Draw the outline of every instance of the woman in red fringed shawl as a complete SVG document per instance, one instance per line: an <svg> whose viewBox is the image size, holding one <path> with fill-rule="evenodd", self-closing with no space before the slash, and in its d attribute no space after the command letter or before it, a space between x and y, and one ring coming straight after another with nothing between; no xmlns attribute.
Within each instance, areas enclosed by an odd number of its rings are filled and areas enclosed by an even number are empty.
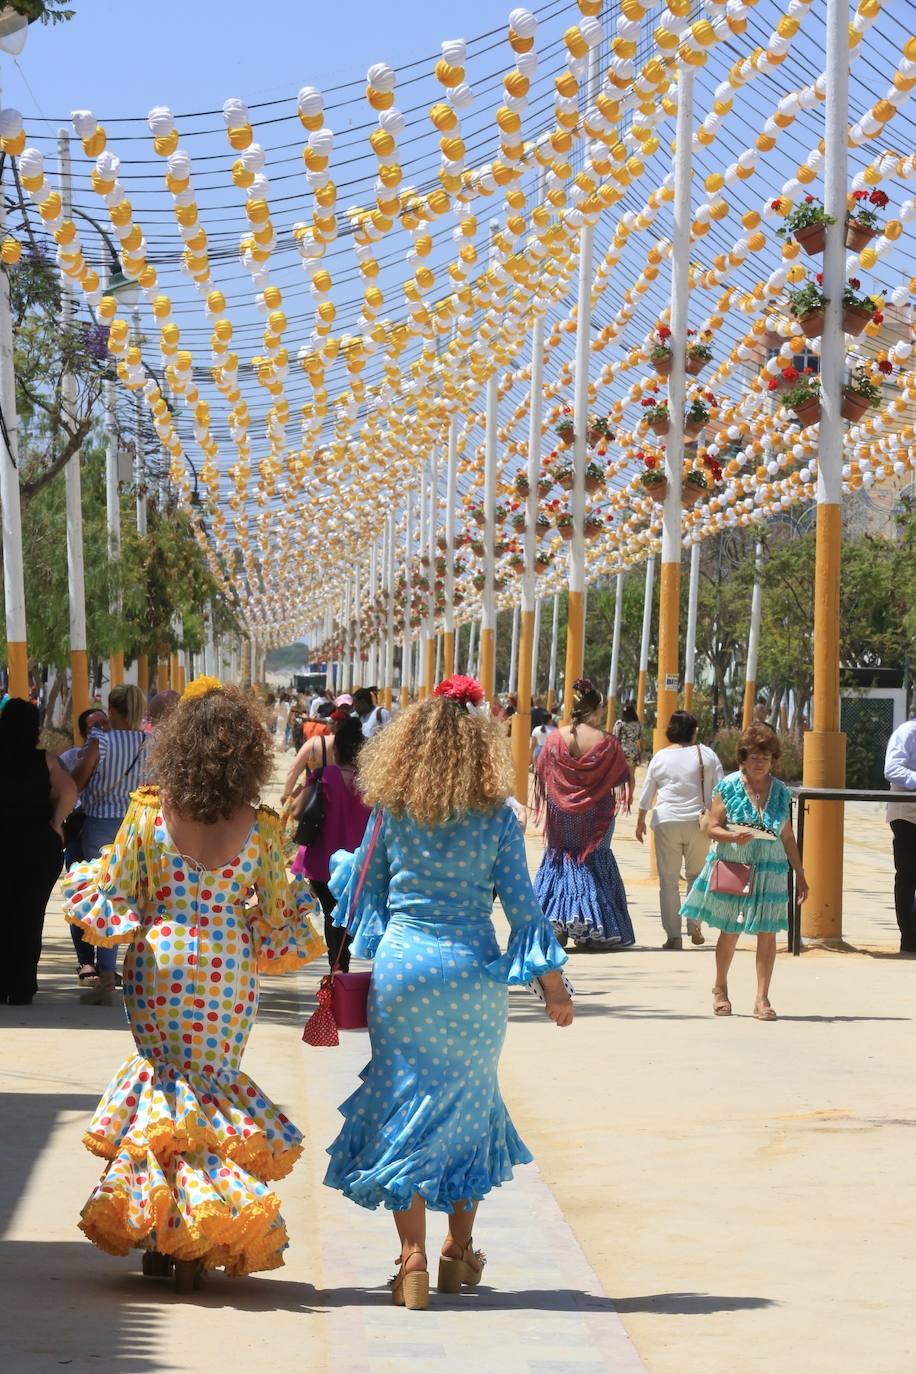
<svg viewBox="0 0 916 1374"><path fill-rule="evenodd" d="M622 880L610 846L618 805L630 806L630 770L619 742L600 727L605 700L589 679L581 678L574 683L571 723L551 733L542 747L536 767L535 789L539 815L546 811L545 852L534 884L543 912L552 921L559 943L565 947L571 937L577 948L605 951L635 943Z"/></svg>

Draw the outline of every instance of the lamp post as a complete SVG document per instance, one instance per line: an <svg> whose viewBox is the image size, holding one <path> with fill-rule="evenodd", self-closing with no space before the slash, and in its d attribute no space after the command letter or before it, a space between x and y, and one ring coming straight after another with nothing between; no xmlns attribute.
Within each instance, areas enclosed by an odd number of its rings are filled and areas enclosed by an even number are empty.
<svg viewBox="0 0 916 1374"><path fill-rule="evenodd" d="M11 322L9 277L5 269L0 269L0 409L4 418L0 431L0 509L2 516L3 571L7 648L7 690L11 696L29 699L29 684L18 464L16 394ZM5 234L6 202L0 183L0 238Z"/></svg>
<svg viewBox="0 0 916 1374"><path fill-rule="evenodd" d="M110 579L110 609L116 618L120 617L122 609L121 574L120 468L118 430L115 411L115 387L112 377L107 377L103 383L103 402L106 437L106 506ZM115 256L103 270L103 289L130 309L138 299L138 284L125 276ZM112 650L109 661L109 680L112 687L124 682L124 647ZM110 240L98 225L102 245L102 262L107 263L106 247L111 248ZM138 657L138 683L145 692L148 687L148 669L145 664L145 681L141 681L140 666Z"/></svg>
<svg viewBox="0 0 916 1374"><path fill-rule="evenodd" d="M700 543L696 539L691 546L687 620L685 643L684 687L684 710L689 712L692 708L695 684L695 664L698 598L700 567Z"/></svg>
<svg viewBox="0 0 916 1374"><path fill-rule="evenodd" d="M655 554L648 556L646 564L644 601L636 708L639 720L643 723L645 706L653 600Z"/></svg>
<svg viewBox="0 0 916 1374"><path fill-rule="evenodd" d="M607 696L606 729L610 732L617 717L617 701L620 645L622 621L624 572L618 572L615 581L615 605L612 640L612 647Z"/></svg>

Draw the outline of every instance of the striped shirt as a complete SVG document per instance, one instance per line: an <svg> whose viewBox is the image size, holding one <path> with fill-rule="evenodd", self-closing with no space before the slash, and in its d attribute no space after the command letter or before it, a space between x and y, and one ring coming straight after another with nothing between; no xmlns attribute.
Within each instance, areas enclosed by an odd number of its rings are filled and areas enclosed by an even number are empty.
<svg viewBox="0 0 916 1374"><path fill-rule="evenodd" d="M106 818L123 818L129 806L131 793L146 780L146 753L149 737L141 730L112 730L107 732L92 732L88 738L97 740L99 752L98 763L80 797L81 807L87 816Z"/></svg>

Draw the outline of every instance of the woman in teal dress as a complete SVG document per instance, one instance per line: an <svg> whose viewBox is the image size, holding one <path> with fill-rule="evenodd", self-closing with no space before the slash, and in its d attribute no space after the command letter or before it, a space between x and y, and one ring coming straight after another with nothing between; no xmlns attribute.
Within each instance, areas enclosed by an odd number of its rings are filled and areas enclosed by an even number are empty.
<svg viewBox="0 0 916 1374"><path fill-rule="evenodd" d="M350 928L354 958L374 958L368 1015L371 1055L359 1088L343 1105L344 1127L330 1148L326 1183L363 1207L393 1210L401 1245L400 1270L392 1285L393 1302L413 1308L427 1306L426 1208L448 1214L448 1233L439 1262L439 1290L453 1292L479 1281L483 1263L471 1240L479 1200L511 1177L513 1166L533 1159L512 1124L498 1089L497 1065L507 1025L508 986L540 980L549 1017L560 1027L572 1023L572 1005L559 970L566 959L533 893L519 823L506 803L511 777L509 745L498 725L476 710L484 695L474 679L452 678L440 684L432 698L405 709L364 747L360 761L360 787L374 811L356 856L340 853L332 861L331 889L340 900L333 920ZM494 888L511 928L508 951L501 955L491 919ZM369 859L358 899L353 901L368 853Z"/></svg>
<svg viewBox="0 0 916 1374"><path fill-rule="evenodd" d="M713 1009L716 1016L730 1016L732 1009L728 994L728 974L740 934L756 936L757 991L753 1015L758 1020L773 1021L777 1018L768 998L776 951L776 933L787 928L788 864L795 870L797 902L806 900L808 889L790 819L790 792L784 783L772 777L771 768L780 753L779 739L770 727L756 723L743 732L736 747L739 771L725 777L713 790L708 834L713 844L703 869L688 892L680 914L691 921L704 921L720 930L716 948L716 983L713 989ZM712 889L714 864L719 860L752 866L750 890L741 894Z"/></svg>

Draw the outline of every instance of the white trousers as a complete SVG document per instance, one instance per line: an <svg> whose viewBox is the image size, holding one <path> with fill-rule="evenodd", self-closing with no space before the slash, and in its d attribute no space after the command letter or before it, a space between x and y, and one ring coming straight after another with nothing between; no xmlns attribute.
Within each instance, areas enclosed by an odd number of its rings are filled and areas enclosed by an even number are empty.
<svg viewBox="0 0 916 1374"><path fill-rule="evenodd" d="M683 865L688 889L703 868L711 843L698 825L698 821L670 821L657 823L653 828L658 877L661 918L666 936L670 938L682 937L680 909L681 904L679 882ZM688 925L688 932L695 923L691 920Z"/></svg>

